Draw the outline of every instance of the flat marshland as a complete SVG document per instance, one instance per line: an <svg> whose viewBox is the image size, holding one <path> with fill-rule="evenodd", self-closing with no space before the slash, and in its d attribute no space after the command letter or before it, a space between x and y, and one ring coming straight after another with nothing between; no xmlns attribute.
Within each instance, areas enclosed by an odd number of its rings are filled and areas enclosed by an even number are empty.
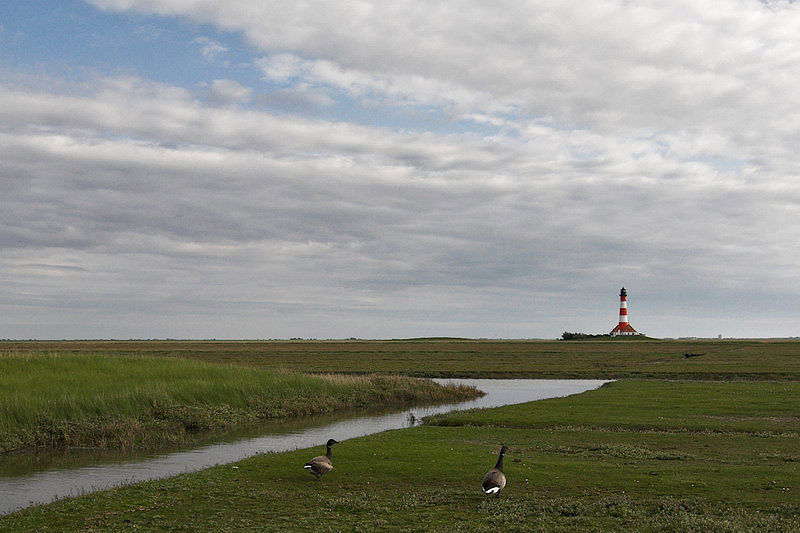
<svg viewBox="0 0 800 533"><path fill-rule="evenodd" d="M334 469L319 482L301 469L304 461L324 451L321 447L278 454L267 454L195 473L123 487L26 510L0 518L0 529L15 531L480 531L498 529L503 531L772 532L800 532L800 421L790 406L800 404L800 383L736 383L732 393L727 383L619 381L581 395L453 415L437 416L430 425L347 440L334 447ZM509 483L498 498L484 496L479 488L482 474L494 465L501 442L511 447L504 466ZM780 399L775 406L761 399L764 394ZM732 415L732 398L738 398L739 409Z"/></svg>
<svg viewBox="0 0 800 533"><path fill-rule="evenodd" d="M122 449L137 449L183 443L199 432L218 430L261 420L323 414L343 409L398 406L469 399L479 395L476 390L466 387L447 387L402 376L362 375L311 375L258 368L237 367L183 359L100 355L12 353L0 356L0 453L27 447L92 447Z"/></svg>
<svg viewBox="0 0 800 533"><path fill-rule="evenodd" d="M617 340L557 341L430 339L374 341L370 340L338 341L0 341L0 352L37 353L129 355L190 359L257 367L316 373L381 373L428 377L495 378L603 378L617 379L629 377L661 378L783 380L800 379L800 340L652 340L629 338ZM688 359L685 354L697 354Z"/></svg>
<svg viewBox="0 0 800 533"><path fill-rule="evenodd" d="M800 532L800 341L589 341L583 342L422 340L418 341L262 342L50 343L11 343L18 357L25 352L100 353L126 360L147 355L170 361L223 361L245 369L394 374L457 375L508 377L620 377L627 378L579 395L497 408L434 416L420 427L345 440L334 448L334 469L319 482L301 468L306 459L324 452L324 447L260 456L190 474L117 488L28 509L0 517L0 531L484 531L492 529L507 531ZM479 488L482 474L494 465L501 442L511 447L504 465L509 484L498 498L484 496Z"/></svg>

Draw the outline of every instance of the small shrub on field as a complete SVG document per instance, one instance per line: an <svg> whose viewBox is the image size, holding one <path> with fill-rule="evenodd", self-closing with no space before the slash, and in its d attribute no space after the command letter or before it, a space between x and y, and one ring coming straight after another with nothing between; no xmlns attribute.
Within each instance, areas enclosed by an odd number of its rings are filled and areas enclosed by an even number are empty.
<svg viewBox="0 0 800 533"><path fill-rule="evenodd" d="M791 523L783 521L780 517L763 513L751 513L739 508L721 508L709 506L690 510L678 510L667 512L659 512L642 521L647 527L640 530L649 531L660 531L672 533L724 533L787 532L797 531L797 522Z"/></svg>
<svg viewBox="0 0 800 533"><path fill-rule="evenodd" d="M652 450L646 447L623 444L592 444L594 445L576 446L550 446L542 448L545 453L551 453L563 455L569 455L585 457L606 457L626 459L655 460L681 460L694 459L690 454L678 454L671 452L656 450Z"/></svg>
<svg viewBox="0 0 800 533"><path fill-rule="evenodd" d="M684 499L668 497L660 500L657 505L657 509L659 513L668 515L687 514L704 514L708 508L708 504L705 500L697 498L693 499Z"/></svg>
<svg viewBox="0 0 800 533"><path fill-rule="evenodd" d="M526 531L628 531L685 533L717 532L736 533L763 531L796 531L797 520L777 514L754 513L739 509L715 506L702 500L694 501L666 498L659 501L636 501L621 495L608 495L598 499L584 497L546 498L529 500L511 499L486 499L478 504L479 514L492 522L512 529L523 524Z"/></svg>

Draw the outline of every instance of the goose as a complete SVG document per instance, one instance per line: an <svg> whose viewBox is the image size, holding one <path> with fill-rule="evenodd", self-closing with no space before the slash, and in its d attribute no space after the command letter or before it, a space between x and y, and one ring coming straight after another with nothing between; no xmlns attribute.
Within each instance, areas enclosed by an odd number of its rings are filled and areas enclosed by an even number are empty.
<svg viewBox="0 0 800 533"><path fill-rule="evenodd" d="M507 445L502 445L499 454L497 462L494 468L490 470L484 475L482 483L482 489L485 494L497 494L506 486L506 478L503 472L503 462L504 456L508 449Z"/></svg>
<svg viewBox="0 0 800 533"><path fill-rule="evenodd" d="M329 439L326 444L326 453L327 454L315 457L309 461L304 465L304 469L308 469L309 472L317 477L317 479L321 479L321 476L333 469L332 460L332 452L331 447L339 442L333 439Z"/></svg>

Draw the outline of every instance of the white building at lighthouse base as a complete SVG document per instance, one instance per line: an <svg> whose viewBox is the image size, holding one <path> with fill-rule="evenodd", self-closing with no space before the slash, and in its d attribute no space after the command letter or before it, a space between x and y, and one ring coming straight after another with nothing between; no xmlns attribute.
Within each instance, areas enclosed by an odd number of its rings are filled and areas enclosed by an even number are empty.
<svg viewBox="0 0 800 533"><path fill-rule="evenodd" d="M629 323L621 323L614 327L614 329L610 333L611 336L634 335L640 335L640 333L635 330Z"/></svg>

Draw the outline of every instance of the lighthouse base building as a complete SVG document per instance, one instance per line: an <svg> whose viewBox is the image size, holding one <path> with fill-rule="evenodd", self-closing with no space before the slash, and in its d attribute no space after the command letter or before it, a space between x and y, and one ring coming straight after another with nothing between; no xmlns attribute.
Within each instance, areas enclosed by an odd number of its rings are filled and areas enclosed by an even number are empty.
<svg viewBox="0 0 800 533"><path fill-rule="evenodd" d="M627 306L627 293L624 287L620 291L619 323L614 327L610 333L611 336L636 335L640 334L632 327L628 321Z"/></svg>
<svg viewBox="0 0 800 533"><path fill-rule="evenodd" d="M630 324L626 324L622 327L619 325L615 326L610 333L611 336L628 335L639 335L640 333L635 330Z"/></svg>

